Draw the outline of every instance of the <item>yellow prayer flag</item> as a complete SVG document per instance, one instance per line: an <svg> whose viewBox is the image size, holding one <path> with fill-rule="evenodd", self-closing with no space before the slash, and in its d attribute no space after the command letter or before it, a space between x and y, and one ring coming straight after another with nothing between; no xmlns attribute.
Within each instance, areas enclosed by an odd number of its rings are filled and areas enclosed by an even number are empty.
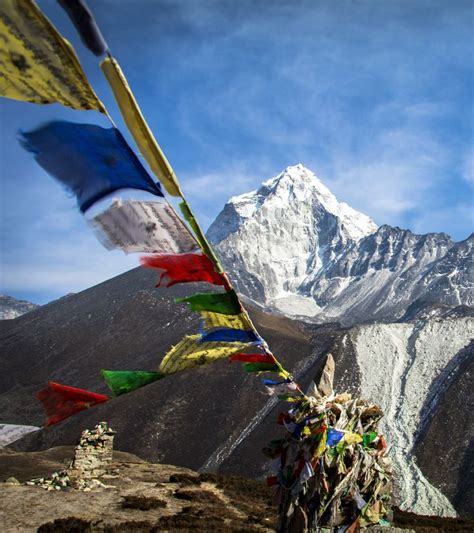
<svg viewBox="0 0 474 533"><path fill-rule="evenodd" d="M345 444L350 445L359 443L363 441L362 436L356 433L345 433L342 440Z"/></svg>
<svg viewBox="0 0 474 533"><path fill-rule="evenodd" d="M60 103L68 107L83 110L95 110L105 113L105 108L92 89L70 43L63 38L41 11L33 0L0 0L0 96L39 104Z"/></svg>
<svg viewBox="0 0 474 533"><path fill-rule="evenodd" d="M315 461L325 452L326 448L327 434L327 430L324 430L323 435L322 433L321 439L313 455L312 461L313 465Z"/></svg>
<svg viewBox="0 0 474 533"><path fill-rule="evenodd" d="M201 311L200 314L204 322L204 328L207 330L217 328L227 328L245 330L251 330L253 329L248 319L244 314L234 315L227 315L219 313L205 311Z"/></svg>
<svg viewBox="0 0 474 533"><path fill-rule="evenodd" d="M137 102L117 61L113 57L108 57L101 62L101 68L105 76L111 87L124 120L137 145L139 150L163 185L168 193L173 196L182 196L180 188L175 174L169 162L158 144L142 114Z"/></svg>
<svg viewBox="0 0 474 533"><path fill-rule="evenodd" d="M171 374L187 368L190 368L212 362L218 359L227 357L233 354L241 351L249 346L247 343L233 342L229 343L223 342L215 342L199 343L200 335L193 335L189 336L185 336L177 345L172 347L164 357L160 365L159 370L166 374Z"/></svg>

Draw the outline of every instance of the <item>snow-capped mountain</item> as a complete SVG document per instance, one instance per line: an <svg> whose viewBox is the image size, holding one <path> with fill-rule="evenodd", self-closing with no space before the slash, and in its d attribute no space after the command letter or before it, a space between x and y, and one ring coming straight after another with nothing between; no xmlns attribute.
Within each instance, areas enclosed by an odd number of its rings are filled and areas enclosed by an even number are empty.
<svg viewBox="0 0 474 533"><path fill-rule="evenodd" d="M288 168L276 177L265 182L258 190L231 198L209 229L208 237L216 246L218 253L238 290L255 302L288 315L311 317L319 321L341 321L346 325L377 320L392 321L401 319L409 307L415 315L417 305L426 308L426 304L442 304L450 306L473 305L473 268L471 259L474 237L455 244L446 233L416 235L409 231L384 225L379 228L369 217L340 202L311 171L300 165Z"/></svg>
<svg viewBox="0 0 474 533"><path fill-rule="evenodd" d="M9 319L13 319L35 309L40 306L31 302L24 300L17 300L16 298L6 295L0 295L0 320Z"/></svg>

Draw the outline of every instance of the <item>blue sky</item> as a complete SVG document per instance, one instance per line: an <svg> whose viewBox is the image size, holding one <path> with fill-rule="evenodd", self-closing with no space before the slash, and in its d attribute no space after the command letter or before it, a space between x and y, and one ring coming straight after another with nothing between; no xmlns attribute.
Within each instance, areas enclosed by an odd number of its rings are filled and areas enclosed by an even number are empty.
<svg viewBox="0 0 474 533"><path fill-rule="evenodd" d="M90 4L114 56L118 59L151 126L180 179L187 198L206 228L230 196L251 190L286 167L300 162L315 172L339 198L372 217L376 223L396 225L420 233L443 231L462 241L473 231L473 100L474 4L469 0L352 0L253 0L94 0ZM74 203L54 181L48 177L16 142L18 129L31 130L47 120L60 119L109 125L98 113L68 110L58 105L38 106L0 98L1 248L1 292L40 303L89 287L137 265L138 256L106 251L95 239ZM124 133L123 126L96 59L83 45L55 0L43 0L38 2L50 19L73 44L92 84Z"/></svg>

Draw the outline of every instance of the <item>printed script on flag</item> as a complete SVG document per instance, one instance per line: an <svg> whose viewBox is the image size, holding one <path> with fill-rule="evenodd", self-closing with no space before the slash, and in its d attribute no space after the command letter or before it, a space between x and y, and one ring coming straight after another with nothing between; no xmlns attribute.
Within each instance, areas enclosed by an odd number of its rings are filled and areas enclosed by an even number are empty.
<svg viewBox="0 0 474 533"><path fill-rule="evenodd" d="M28 0L0 0L0 96L39 104L60 103L73 109L106 111L90 85L70 43L63 38L39 9L35 2Z"/></svg>
<svg viewBox="0 0 474 533"><path fill-rule="evenodd" d="M165 374L171 374L186 369L206 364L221 358L225 358L242 351L250 346L245 343L236 342L224 343L213 343L215 342L204 343L200 342L201 335L190 335L185 337L165 355L160 365L159 370Z"/></svg>
<svg viewBox="0 0 474 533"><path fill-rule="evenodd" d="M185 253L197 250L198 246L196 241L170 205L164 203L154 202L128 201L121 203L116 200L112 206L89 221L98 238L107 249L119 248L126 253L140 252L147 253Z"/></svg>

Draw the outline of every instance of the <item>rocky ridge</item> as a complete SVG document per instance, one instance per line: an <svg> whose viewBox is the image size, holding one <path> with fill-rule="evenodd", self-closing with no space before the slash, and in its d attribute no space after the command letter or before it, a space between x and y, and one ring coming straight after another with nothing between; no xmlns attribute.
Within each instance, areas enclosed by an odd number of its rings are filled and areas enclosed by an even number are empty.
<svg viewBox="0 0 474 533"><path fill-rule="evenodd" d="M39 307L39 305L25 300L19 300L13 297L6 295L0 295L0 320L11 319L15 318L31 311Z"/></svg>

